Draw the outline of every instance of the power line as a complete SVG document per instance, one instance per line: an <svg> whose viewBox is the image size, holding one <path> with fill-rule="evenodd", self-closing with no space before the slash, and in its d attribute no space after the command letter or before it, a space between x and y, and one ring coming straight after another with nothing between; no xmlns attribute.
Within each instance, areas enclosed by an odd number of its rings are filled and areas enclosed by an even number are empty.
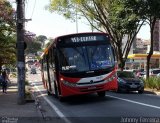
<svg viewBox="0 0 160 123"><path fill-rule="evenodd" d="M25 2L25 15L27 15L28 5L29 0L25 0L26 4ZM25 26L27 26L27 23L25 23Z"/></svg>
<svg viewBox="0 0 160 123"><path fill-rule="evenodd" d="M27 13L29 0L26 0L25 6L26 4L25 9L25 13Z"/></svg>
<svg viewBox="0 0 160 123"><path fill-rule="evenodd" d="M33 15L35 8L36 4L36 0L35 0L34 5L31 16L32 19Z"/></svg>

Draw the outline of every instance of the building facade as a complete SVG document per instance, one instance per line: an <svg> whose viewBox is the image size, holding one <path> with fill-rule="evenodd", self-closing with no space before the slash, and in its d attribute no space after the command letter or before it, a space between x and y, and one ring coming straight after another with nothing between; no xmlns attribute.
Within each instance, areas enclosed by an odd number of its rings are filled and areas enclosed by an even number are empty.
<svg viewBox="0 0 160 123"><path fill-rule="evenodd" d="M157 21L156 21L153 33L153 50L156 51L160 51L160 20L159 20Z"/></svg>

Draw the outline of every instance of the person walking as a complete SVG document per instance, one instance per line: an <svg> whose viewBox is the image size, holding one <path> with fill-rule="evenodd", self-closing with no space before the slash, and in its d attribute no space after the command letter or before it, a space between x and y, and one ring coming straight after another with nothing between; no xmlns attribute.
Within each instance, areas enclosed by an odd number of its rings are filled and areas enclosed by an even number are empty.
<svg viewBox="0 0 160 123"><path fill-rule="evenodd" d="M2 72L1 78L2 76L2 89L3 93L7 93L7 87L9 79L7 74L5 70Z"/></svg>
<svg viewBox="0 0 160 123"><path fill-rule="evenodd" d="M0 73L0 86L2 86L2 79L1 70Z"/></svg>

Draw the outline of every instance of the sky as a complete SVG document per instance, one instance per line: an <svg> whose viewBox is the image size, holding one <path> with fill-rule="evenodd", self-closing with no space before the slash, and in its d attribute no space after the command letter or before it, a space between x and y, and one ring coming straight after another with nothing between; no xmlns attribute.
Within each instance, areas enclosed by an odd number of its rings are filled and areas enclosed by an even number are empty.
<svg viewBox="0 0 160 123"><path fill-rule="evenodd" d="M63 16L64 15L59 15L55 13L52 13L45 9L45 6L49 4L49 0L25 0L25 15L26 19L33 19L30 21L26 22L25 27L26 30L34 33L38 36L39 35L44 35L48 37L49 39L50 37L52 38L65 34L76 33L76 23L70 20L66 20ZM138 38L149 40L150 38L149 26L143 26L140 31L137 35ZM86 21L78 20L78 32L87 32L91 31L91 27L90 27L88 22ZM8 0L11 1L15 1L13 0ZM16 4L14 3L15 5L13 6L16 6Z"/></svg>

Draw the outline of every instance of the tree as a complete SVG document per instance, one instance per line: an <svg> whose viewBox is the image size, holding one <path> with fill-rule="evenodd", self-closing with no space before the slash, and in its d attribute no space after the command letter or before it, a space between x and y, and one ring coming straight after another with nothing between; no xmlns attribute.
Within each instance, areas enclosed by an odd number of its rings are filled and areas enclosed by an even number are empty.
<svg viewBox="0 0 160 123"><path fill-rule="evenodd" d="M39 35L36 40L40 42L41 42L42 46L43 47L44 47L45 41L46 39L47 41L47 37L43 35Z"/></svg>
<svg viewBox="0 0 160 123"><path fill-rule="evenodd" d="M16 62L16 41L15 37L16 27L14 19L14 12L15 14L14 10L8 1L4 0L1 0L0 3L0 69L3 64L12 64Z"/></svg>
<svg viewBox="0 0 160 123"><path fill-rule="evenodd" d="M134 12L138 10L141 4L138 4L142 1L138 0L133 0L130 2L131 0L51 0L50 8L49 8L51 12L58 12L59 14L63 14L66 18L75 20L75 19L77 12L81 15L85 17L93 27L100 31L102 31L102 27L104 31L105 32L109 33L110 36L112 41L112 44L116 52L119 63L121 68L123 69L129 52L132 44L136 36L144 22L144 21L141 17ZM122 40L125 35L127 36L127 42L125 45L124 49L122 49Z"/></svg>
<svg viewBox="0 0 160 123"><path fill-rule="evenodd" d="M41 47L41 43L34 40L35 41L30 41L26 42L27 44L27 49L25 51L26 54L31 54L29 53L36 54L37 54L37 51L41 51L42 50Z"/></svg>
<svg viewBox="0 0 160 123"><path fill-rule="evenodd" d="M26 55L31 54L37 54L37 52L42 50L41 46L42 46L41 42L36 40L38 39L36 38L39 38L35 36L37 35L32 32L26 31L25 32L25 41L27 46L25 50L25 53Z"/></svg>
<svg viewBox="0 0 160 123"><path fill-rule="evenodd" d="M3 44L2 43L1 41L1 45L2 45L3 45L3 46L1 46L0 50L0 66L4 65L5 64L15 64L16 62L16 49L15 51L16 47L15 43L16 45L16 41L15 37L11 36L6 36L8 37L4 37L5 42L4 40L3 43Z"/></svg>
<svg viewBox="0 0 160 123"><path fill-rule="evenodd" d="M153 39L154 29L156 21L160 19L160 1L158 0L145 0L144 2L144 6L142 6L143 12L145 13L144 15L144 19L145 17L150 27L150 35L151 33L150 37L151 35L150 39L151 41L150 45L150 49L149 53L147 57L146 76L148 80L149 76L150 62L151 57L153 54L153 45L154 41Z"/></svg>

